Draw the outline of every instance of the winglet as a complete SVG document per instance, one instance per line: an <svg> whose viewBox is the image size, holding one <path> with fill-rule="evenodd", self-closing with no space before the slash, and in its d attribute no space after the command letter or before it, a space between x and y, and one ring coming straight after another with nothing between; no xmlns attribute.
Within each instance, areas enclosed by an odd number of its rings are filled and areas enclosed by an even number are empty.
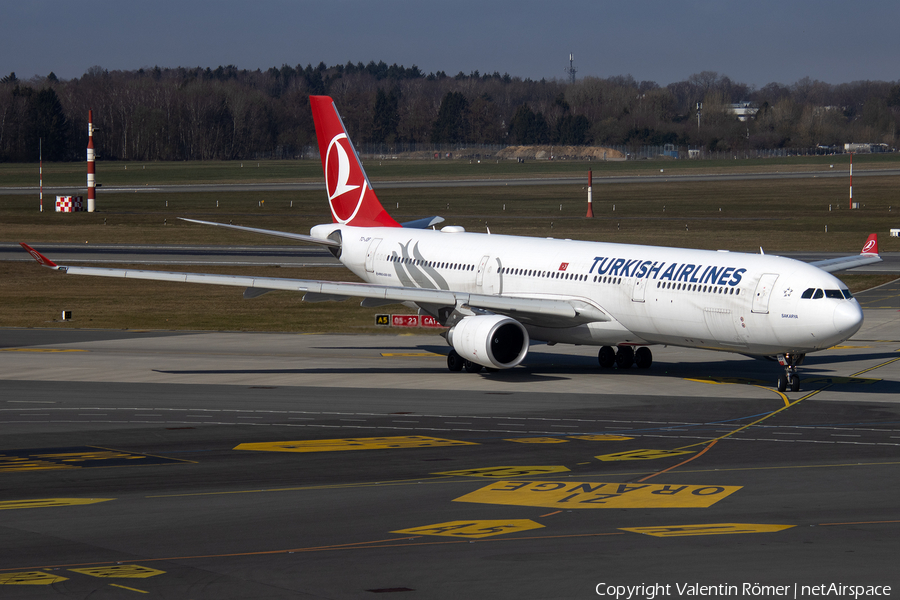
<svg viewBox="0 0 900 600"><path fill-rule="evenodd" d="M868 238L861 251L861 254L879 254L878 246L877 233L872 233Z"/></svg>
<svg viewBox="0 0 900 600"><path fill-rule="evenodd" d="M39 263L43 266L55 269L60 268L55 263L28 245L24 243L20 243L21 246Z"/></svg>

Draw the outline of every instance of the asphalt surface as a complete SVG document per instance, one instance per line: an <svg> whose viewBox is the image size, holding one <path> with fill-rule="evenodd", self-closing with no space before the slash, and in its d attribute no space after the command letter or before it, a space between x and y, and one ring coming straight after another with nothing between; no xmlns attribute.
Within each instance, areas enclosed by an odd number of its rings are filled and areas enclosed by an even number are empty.
<svg viewBox="0 0 900 600"><path fill-rule="evenodd" d="M380 336L25 329L0 329L0 596L14 598L369 598L382 593L411 598L586 598L615 595L615 586L653 586L656 598L713 596L683 585L715 586L719 597L817 597L812 586L851 585L893 596L898 592L900 425L900 310L867 308L864 328L844 345L806 358L802 392L781 394L773 389L779 366L735 355L673 348L654 348L655 365L647 370L598 370L594 348L534 346L524 366L505 372L477 375L446 371L442 338L423 335ZM873 302L892 302L899 291L888 285Z"/></svg>
<svg viewBox="0 0 900 600"><path fill-rule="evenodd" d="M593 181L594 185L681 181L738 181L783 179L848 178L848 171L830 169L826 171L744 173L720 174L698 173L665 173L662 168L659 173L628 176L594 176ZM324 181L310 182L210 184L139 186L106 186L96 189L99 195L107 193L167 193L214 192L263 192L325 190ZM585 176L571 177L541 177L517 178L513 177L441 180L374 181L374 186L378 189L453 187L492 187L514 185L585 185ZM858 177L900 176L900 168L863 170L858 168L854 174ZM0 195L18 195L38 192L39 186L0 187ZM83 187L44 187L44 192L50 195L70 193L87 190Z"/></svg>

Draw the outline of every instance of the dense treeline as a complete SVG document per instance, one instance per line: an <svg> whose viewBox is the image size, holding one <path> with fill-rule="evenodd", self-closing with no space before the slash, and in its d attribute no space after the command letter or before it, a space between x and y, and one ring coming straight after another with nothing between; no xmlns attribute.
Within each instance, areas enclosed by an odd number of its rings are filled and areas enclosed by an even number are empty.
<svg viewBox="0 0 900 600"><path fill-rule="evenodd" d="M673 144L717 151L826 146L852 142L897 144L900 115L900 82L862 81L835 85L804 79L790 85L772 83L758 90L714 72L703 72L665 87L626 76L606 78L587 77L576 82L520 79L509 75L424 73L417 68L371 62L328 67L324 64L249 71L230 66L215 69L159 68L110 72L96 66L79 78L63 81L53 75L20 82L13 73L0 79L0 161L34 161L41 145L47 160L83 160L87 139L87 109L94 110L95 148L103 160L180 160L282 158L298 156L315 142L308 95L333 95L352 138L359 144L504 144L621 145L630 146ZM743 123L728 111L729 104L746 101L760 109L755 118ZM703 103L699 120L697 104Z"/></svg>

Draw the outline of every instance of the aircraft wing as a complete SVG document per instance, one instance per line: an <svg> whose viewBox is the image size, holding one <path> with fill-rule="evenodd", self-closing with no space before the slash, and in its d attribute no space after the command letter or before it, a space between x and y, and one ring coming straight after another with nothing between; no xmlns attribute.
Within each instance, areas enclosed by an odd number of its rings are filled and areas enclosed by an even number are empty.
<svg viewBox="0 0 900 600"><path fill-rule="evenodd" d="M855 256L841 257L808 263L827 272L832 272L844 270L880 262L882 261L881 257L877 255L868 254L862 254Z"/></svg>
<svg viewBox="0 0 900 600"><path fill-rule="evenodd" d="M827 272L834 272L858 267L883 261L881 260L878 248L877 234L873 233L867 239L859 255L834 258L808 263Z"/></svg>
<svg viewBox="0 0 900 600"><path fill-rule="evenodd" d="M526 323L550 327L564 325L571 326L582 323L612 321L611 317L601 309L578 298L544 298L489 295L431 289L411 288L362 283L210 274L58 265L23 242L22 247L43 266L68 274L232 286L245 288L244 298L250 298L275 290L302 292L309 301L340 300L355 297L372 300L379 304L411 302L439 307L483 310L516 318Z"/></svg>

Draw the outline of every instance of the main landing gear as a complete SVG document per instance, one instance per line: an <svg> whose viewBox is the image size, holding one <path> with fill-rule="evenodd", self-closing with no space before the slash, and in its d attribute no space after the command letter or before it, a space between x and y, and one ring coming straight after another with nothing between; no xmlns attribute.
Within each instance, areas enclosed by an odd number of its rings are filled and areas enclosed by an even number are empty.
<svg viewBox="0 0 900 600"><path fill-rule="evenodd" d="M463 358L453 349L451 349L447 357L447 363L448 369L452 372L459 372L463 370L469 373L480 373L484 367L481 365Z"/></svg>
<svg viewBox="0 0 900 600"><path fill-rule="evenodd" d="M604 346L599 350L598 357L598 361L601 367L605 368L609 368L615 365L619 368L626 369L634 365L640 368L649 368L652 363L652 353L648 347L642 346L636 349L632 346L618 346L616 351L610 346Z"/></svg>
<svg viewBox="0 0 900 600"><path fill-rule="evenodd" d="M804 360L806 354L791 354L787 353L778 355L778 362L785 367L785 373L777 378L777 388L779 392L785 392L789 387L792 392L796 392L800 390L800 380L797 372L797 368Z"/></svg>

